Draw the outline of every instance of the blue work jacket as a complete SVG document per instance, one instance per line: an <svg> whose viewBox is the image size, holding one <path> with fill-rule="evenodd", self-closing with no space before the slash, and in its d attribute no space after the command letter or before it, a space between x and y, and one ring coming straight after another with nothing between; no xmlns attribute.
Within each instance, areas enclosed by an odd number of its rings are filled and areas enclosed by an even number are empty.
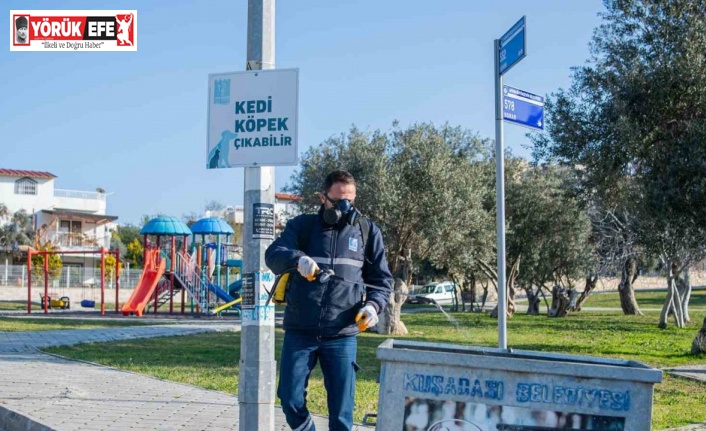
<svg viewBox="0 0 706 431"><path fill-rule="evenodd" d="M372 304L379 313L388 302L393 280L387 264L381 230L370 221L370 233L366 243L367 257L363 248L362 231L358 224L350 225L344 221L333 226L324 223L321 209L318 214L301 215L289 220L282 234L267 249L265 255L266 264L276 275L292 270L290 286L286 296L287 304L284 315L284 330L309 334L322 338L354 335L359 332L355 322L355 316L364 304ZM309 282L296 271L299 258L306 255L311 257L322 270L333 269L335 276L325 283L317 281ZM301 232L312 232L308 244L300 244ZM380 287L380 289L362 286L360 282Z"/></svg>

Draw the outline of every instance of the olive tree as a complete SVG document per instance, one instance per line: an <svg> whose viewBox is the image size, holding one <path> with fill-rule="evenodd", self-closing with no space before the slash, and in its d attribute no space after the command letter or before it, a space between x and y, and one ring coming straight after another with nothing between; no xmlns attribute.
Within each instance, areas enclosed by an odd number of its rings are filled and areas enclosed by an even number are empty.
<svg viewBox="0 0 706 431"><path fill-rule="evenodd" d="M591 56L586 65L574 68L569 90L560 90L548 99L546 125L547 135L534 137L535 156L540 159L555 160L584 171L582 190L610 203L620 191L620 206L633 216L632 225L639 246L649 255L659 256L666 275L668 290L659 325L666 326L666 317L671 313L680 328L688 319L687 307L690 289L686 274L688 267L706 254L706 167L706 123L703 119L706 106L706 12L703 1L678 0L606 0L602 23L595 31L591 45Z"/></svg>
<svg viewBox="0 0 706 431"><path fill-rule="evenodd" d="M532 167L528 166L515 178L508 182L506 203L508 218L508 255L522 258L517 273L517 282L526 292L529 302L528 314L539 314L539 295L545 291L552 294L553 304L548 314L553 317L563 317L572 309L580 309L580 305L589 295L595 283L587 282L581 296L575 284L578 280L587 280L587 269L592 259L590 243L590 225L587 215L581 209L567 187L573 174L568 170L554 166Z"/></svg>

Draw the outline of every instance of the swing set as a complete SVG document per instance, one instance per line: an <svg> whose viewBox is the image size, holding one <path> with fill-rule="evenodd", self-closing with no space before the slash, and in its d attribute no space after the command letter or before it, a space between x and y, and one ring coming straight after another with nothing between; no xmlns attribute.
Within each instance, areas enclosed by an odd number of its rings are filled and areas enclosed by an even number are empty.
<svg viewBox="0 0 706 431"><path fill-rule="evenodd" d="M81 254L100 254L100 264L101 272L100 276L101 296L101 315L105 315L105 281L106 275L105 260L107 255L114 255L116 260L115 275L115 314L119 313L119 296L120 254L119 250L109 250L102 248L95 250L61 251L40 251L29 248L27 255L27 284L28 288L27 313L31 315L32 297L32 256L36 255L40 255L44 256L44 288L43 295L40 291L41 304L45 314L48 314L49 308L53 308L70 309L71 302L69 297L49 292L49 255L58 255ZM93 308L95 305L95 299L91 300L84 298L81 302L82 307ZM83 292L85 297L85 286Z"/></svg>

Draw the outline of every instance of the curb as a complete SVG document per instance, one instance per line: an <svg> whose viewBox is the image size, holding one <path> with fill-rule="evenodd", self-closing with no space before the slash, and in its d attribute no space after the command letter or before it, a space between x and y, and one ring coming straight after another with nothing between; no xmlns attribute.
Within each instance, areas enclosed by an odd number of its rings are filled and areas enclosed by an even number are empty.
<svg viewBox="0 0 706 431"><path fill-rule="evenodd" d="M28 416L25 416L8 409L0 405L0 428L7 431L59 431L54 428L52 428L37 421Z"/></svg>

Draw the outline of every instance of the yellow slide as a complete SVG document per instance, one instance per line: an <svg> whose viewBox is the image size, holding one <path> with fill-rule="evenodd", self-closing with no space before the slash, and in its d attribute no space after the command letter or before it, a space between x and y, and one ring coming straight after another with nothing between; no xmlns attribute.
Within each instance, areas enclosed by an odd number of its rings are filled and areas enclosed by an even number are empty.
<svg viewBox="0 0 706 431"><path fill-rule="evenodd" d="M213 310L212 311L213 314L216 314L237 304L241 302L243 298L239 298L226 304L222 305L218 307Z"/></svg>

